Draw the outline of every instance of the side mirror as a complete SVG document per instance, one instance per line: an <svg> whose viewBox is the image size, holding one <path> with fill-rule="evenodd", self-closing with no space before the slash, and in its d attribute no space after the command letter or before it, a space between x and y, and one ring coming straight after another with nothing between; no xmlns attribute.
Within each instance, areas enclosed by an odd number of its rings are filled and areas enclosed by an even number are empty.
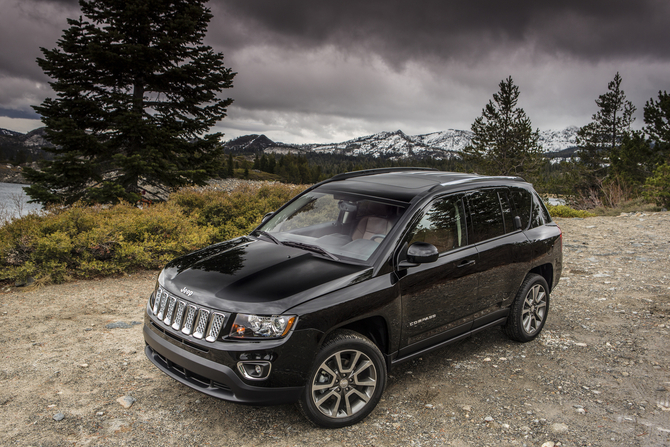
<svg viewBox="0 0 670 447"><path fill-rule="evenodd" d="M428 243L422 242L415 242L408 248L407 255L406 259L408 263L417 264L434 262L438 259L439 255L437 248L433 245Z"/></svg>
<svg viewBox="0 0 670 447"><path fill-rule="evenodd" d="M274 214L274 212L270 212L266 214L262 217L261 223L262 224L268 221Z"/></svg>

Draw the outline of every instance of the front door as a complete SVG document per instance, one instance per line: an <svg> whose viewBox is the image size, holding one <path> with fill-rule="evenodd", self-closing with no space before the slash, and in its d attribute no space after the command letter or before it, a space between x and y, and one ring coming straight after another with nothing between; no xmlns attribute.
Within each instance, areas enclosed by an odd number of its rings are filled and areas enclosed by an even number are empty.
<svg viewBox="0 0 670 447"><path fill-rule="evenodd" d="M403 242L407 243L406 247L417 241L430 243L438 248L440 255L437 261L407 268L398 272L400 291L402 299L402 328L400 357L416 352L447 339L468 331L472 324L478 286L477 281L476 268L479 258L476 248L468 243L461 194L436 199L414 219L416 223Z"/></svg>

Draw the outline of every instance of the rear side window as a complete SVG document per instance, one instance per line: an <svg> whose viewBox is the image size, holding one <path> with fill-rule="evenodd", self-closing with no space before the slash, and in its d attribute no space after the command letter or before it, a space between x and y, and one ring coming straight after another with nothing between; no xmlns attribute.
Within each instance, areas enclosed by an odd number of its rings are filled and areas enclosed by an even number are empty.
<svg viewBox="0 0 670 447"><path fill-rule="evenodd" d="M523 229L528 228L528 225L531 218L531 213L533 206L533 198L530 192L521 188L510 188L510 196L516 209L516 214L521 218L521 225Z"/></svg>
<svg viewBox="0 0 670 447"><path fill-rule="evenodd" d="M466 231L464 214L461 201L460 196L452 196L450 197L437 199L423 216L413 231L409 244L419 241L429 243L433 245L437 248L439 253L441 253L466 245Z"/></svg>
<svg viewBox="0 0 670 447"><path fill-rule="evenodd" d="M468 196L468 200L473 229L473 243L477 243L489 239L505 234L505 229L500 201L496 190L484 190L473 193Z"/></svg>
<svg viewBox="0 0 670 447"><path fill-rule="evenodd" d="M533 227L537 227L546 223L553 222L548 212L541 199L536 192L533 196Z"/></svg>

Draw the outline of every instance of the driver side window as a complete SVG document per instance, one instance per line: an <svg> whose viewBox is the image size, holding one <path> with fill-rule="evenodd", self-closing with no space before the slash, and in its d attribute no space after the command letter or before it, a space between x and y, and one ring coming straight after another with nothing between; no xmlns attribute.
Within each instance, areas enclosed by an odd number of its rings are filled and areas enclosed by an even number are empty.
<svg viewBox="0 0 670 447"><path fill-rule="evenodd" d="M439 253L443 253L463 246L467 244L465 223L463 210L460 196L449 196L451 197L441 198L434 201L412 232L409 245L415 242L424 242L432 244L437 248Z"/></svg>

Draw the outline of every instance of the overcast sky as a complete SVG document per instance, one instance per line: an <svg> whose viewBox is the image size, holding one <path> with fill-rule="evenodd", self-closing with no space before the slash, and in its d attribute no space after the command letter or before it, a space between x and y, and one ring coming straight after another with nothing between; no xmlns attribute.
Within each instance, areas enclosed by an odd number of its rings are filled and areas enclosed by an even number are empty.
<svg viewBox="0 0 670 447"><path fill-rule="evenodd" d="M670 90L670 2L666 0L567 0L547 2L534 0L449 2L444 0L341 0L337 2L308 0L212 0L209 4L213 14L206 42L225 55L225 64L237 73L233 88L224 93L236 101L214 130L226 132L226 139L254 133L287 143L337 142L382 131L402 130L412 135L450 129L468 129L495 92L501 80L511 75L521 91L519 102L537 128L547 130L587 124L596 110L595 99L606 90L617 70L623 78L622 89L637 108L635 127L641 128L643 104L661 90ZM46 77L36 63L40 47L53 48L67 26L66 19L80 16L78 2L70 0L0 0L0 127L25 133L42 125L31 106L53 95Z"/></svg>

